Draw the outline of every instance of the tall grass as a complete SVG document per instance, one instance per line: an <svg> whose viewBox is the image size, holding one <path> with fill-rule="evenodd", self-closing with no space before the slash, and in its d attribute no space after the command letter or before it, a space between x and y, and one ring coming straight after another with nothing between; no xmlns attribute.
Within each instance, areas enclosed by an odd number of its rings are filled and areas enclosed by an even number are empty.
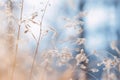
<svg viewBox="0 0 120 80"><path fill-rule="evenodd" d="M49 0L47 0L47 2L42 16L39 27L39 35L38 39L37 44L34 55L31 69L30 74L30 80L32 79L32 74L34 67L35 60L38 53L40 42L42 35L42 27L43 21L47 7L49 3Z"/></svg>
<svg viewBox="0 0 120 80"><path fill-rule="evenodd" d="M13 62L14 60L13 65L13 69L12 73L11 80L13 80L15 72L16 63L16 59L18 52L19 43L20 37L21 28L21 24L23 13L24 0L21 1L20 12L20 20L19 18L20 23L18 25L17 40L15 52L14 58Z"/></svg>
<svg viewBox="0 0 120 80"><path fill-rule="evenodd" d="M25 7L24 2L24 0L21 0L19 4L20 5L19 10L20 13L19 18L13 13L14 11L14 4L15 4L14 0L8 0L7 7L5 6L6 2L2 7L6 7L7 13L7 15L6 13L7 19L4 21L7 22L8 20L7 29L4 29L4 31L8 30L7 33L1 33L0 31L0 64L1 62L0 71L0 80L90 80L88 79L95 80L101 80L95 76L96 74L100 72L99 67L103 67L104 65L103 72L101 79L104 80L118 80L120 79L116 76L120 73L120 61L119 57L114 55L110 53L103 52L99 55L100 52L95 50L92 54L87 55L84 48L81 46L84 46L86 41L88 41L84 38L79 37L80 34L81 36L84 30L81 26L83 26L84 22L79 19L86 17L84 16L88 15L84 12L81 12L71 18L66 17L62 20L66 22L64 25L64 31L71 30L75 31L72 33L75 35L68 36L67 34L67 37L62 39L63 40L59 40L59 36L57 31L54 27L48 26L47 29L43 29L44 18L48 8L50 4L50 0L47 0L44 7L43 6L40 22L39 22L34 18L39 18L39 13L35 12L30 18L24 19L25 14L23 14L23 11ZM32 35L33 39L35 39L36 46L34 52L34 54L31 50L25 51L24 52L23 48L27 49L23 46L21 50L19 47L24 44L19 41L21 40L20 36L24 35L22 30L24 30L25 29L24 33ZM45 50L39 51L41 48L40 46L45 36L49 34L53 33L54 34L49 36L51 37L58 38L56 41L51 38L52 43L54 43L55 48L49 47ZM39 32L38 39L36 36L38 35L36 35L32 32L31 27L33 27L30 23L34 24L38 26L39 26ZM57 47L55 43L59 43L59 45L61 45L69 42L72 46L79 46L76 48L70 48L70 47L66 45L61 48ZM116 51L119 56L120 49L117 47L117 43L111 43L111 48ZM91 57L93 58L97 58L98 62L92 61L91 62ZM103 53L108 55L111 57L100 55ZM3 16L0 16L0 20L4 18ZM0 23L0 27L2 30L2 23ZM34 56L31 56L31 52L33 55ZM18 25L15 25L15 21L16 23ZM39 57L39 59L36 58ZM73 54L76 53L78 54Z"/></svg>

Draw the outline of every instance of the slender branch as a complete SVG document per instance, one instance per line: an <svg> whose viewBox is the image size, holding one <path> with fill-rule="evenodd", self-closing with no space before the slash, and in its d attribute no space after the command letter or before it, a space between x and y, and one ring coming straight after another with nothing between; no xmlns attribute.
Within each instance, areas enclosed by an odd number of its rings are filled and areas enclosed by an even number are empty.
<svg viewBox="0 0 120 80"><path fill-rule="evenodd" d="M14 75L15 71L16 63L16 59L18 52L18 44L20 37L21 26L21 22L20 24L19 22L18 27L17 40L15 52L15 55L13 64L13 68L12 73L11 80L13 80ZM20 12L21 10L20 15L20 23L22 20L23 12L23 8L24 0L22 0L21 7L20 5L21 9Z"/></svg>
<svg viewBox="0 0 120 80"><path fill-rule="evenodd" d="M47 2L42 16L40 23L39 36L37 43L37 44L34 55L31 69L30 74L30 79L29 80L33 79L32 78L32 75L34 67L36 57L38 53L40 42L42 34L42 26L45 13L49 2L49 0L47 0Z"/></svg>

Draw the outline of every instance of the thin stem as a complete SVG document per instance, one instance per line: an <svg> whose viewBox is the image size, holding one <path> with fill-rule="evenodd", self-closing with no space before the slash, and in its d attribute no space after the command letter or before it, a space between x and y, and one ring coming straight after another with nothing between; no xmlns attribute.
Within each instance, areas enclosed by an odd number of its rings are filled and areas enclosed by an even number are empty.
<svg viewBox="0 0 120 80"><path fill-rule="evenodd" d="M29 29L29 31L37 43L37 39L33 32ZM28 24L26 26L32 27Z"/></svg>
<svg viewBox="0 0 120 80"><path fill-rule="evenodd" d="M18 44L20 37L21 26L21 22L18 26L18 27L17 40L15 52L15 56L13 62L14 60L13 64L13 68L12 73L11 80L13 80L14 75L15 71L16 63L16 59L18 52ZM21 7L21 8L20 12L21 10L20 15L20 23L22 20L23 12L23 8L24 0L22 0Z"/></svg>
<svg viewBox="0 0 120 80"><path fill-rule="evenodd" d="M31 34L37 43L37 40L35 36L31 30L30 32Z"/></svg>
<svg viewBox="0 0 120 80"><path fill-rule="evenodd" d="M30 79L29 80L33 79L32 78L32 75L34 67L36 56L37 56L39 47L42 34L42 26L45 13L49 2L49 0L47 0L47 2L42 16L40 23L40 27L39 32L40 30L39 35L39 37L37 43L37 44L34 55L31 69L30 74Z"/></svg>

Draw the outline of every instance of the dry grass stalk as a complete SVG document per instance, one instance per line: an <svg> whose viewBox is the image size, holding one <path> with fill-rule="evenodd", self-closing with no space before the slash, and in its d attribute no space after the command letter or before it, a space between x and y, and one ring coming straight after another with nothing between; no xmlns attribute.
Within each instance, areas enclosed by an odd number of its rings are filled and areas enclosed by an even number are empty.
<svg viewBox="0 0 120 80"><path fill-rule="evenodd" d="M9 12L7 14L7 18L8 26L7 24L8 33L6 33L10 35L7 36L8 40L7 39L8 46L8 50L10 50L13 56L14 48L14 40L15 36L14 38L15 31L14 22L13 9L13 4L11 0L8 0L6 4L7 4L6 8L6 12Z"/></svg>
<svg viewBox="0 0 120 80"><path fill-rule="evenodd" d="M100 70L96 68L92 68L88 69L88 66L85 64L89 64L89 60L88 57L92 56L90 55L86 55L84 49L78 48L76 48L76 51L80 53L74 56L72 54L75 49L72 49L72 50L65 46L60 49L56 47L53 49L49 49L44 52L45 51L42 51L39 57L40 57L40 61L35 60L38 54L40 43L45 35L50 31L54 34L53 35L52 39L57 37L58 35L58 34L56 30L52 27L50 26L48 27L49 29L44 30L42 26L43 26L43 22L46 11L49 4L49 0L47 0L47 2L43 10L41 11L43 12L42 17L40 23L36 22L35 19L38 15L37 11L33 13L31 18L27 20L23 20L23 10L24 4L23 6L24 0L22 0L21 6L20 17L18 27L17 37L17 41L15 53L13 60L14 61L10 61L10 58L8 58L9 56L5 54L4 55L0 55L0 61L4 61L0 63L5 63L0 66L0 80L41 80L76 80L74 77L75 71L80 71L77 77L78 77L78 80L87 80L87 74L94 78L96 80L98 79L95 76L88 72L87 71L87 70L93 72L91 73L96 73ZM31 36L32 35L36 42L37 43L33 58L28 55L24 54L25 55L18 54L19 45L20 36L21 32L21 26L23 22L25 27L26 28L25 33L30 32ZM75 36L66 36L68 37L63 43L71 40L78 46L84 45L85 41L86 41L85 38L77 38L83 31L82 27L78 27L79 25L83 25L83 22L81 21L75 20L77 19L85 16L85 13L80 13L79 15L75 16L73 20L72 20L69 18L67 18L63 19L67 21L67 23L63 26L68 29L71 28L75 30ZM119 66L119 70L118 70L120 73L120 61L118 57L112 56L115 58L113 59L107 58L101 61L103 62L99 63L96 63L97 67L99 67L102 65L106 66L104 68L104 69L106 73L103 77L103 79L108 80L110 80L117 79L117 78L114 73L111 73L111 69L114 68L116 68L116 66ZM39 35L38 40L30 28L31 27L33 27L28 23L30 22L38 26L39 26ZM8 17L11 18L13 14L12 11L12 7L10 6L9 5L7 9ZM14 29L10 22L9 21L10 26L8 26L9 28L8 34L14 34ZM117 48L115 44L112 44L112 48L118 52L119 54L119 49ZM64 68L65 65L66 69L64 71L60 72L59 72L57 68ZM12 44L16 42L10 40L8 43L11 45ZM9 50L5 52L3 51L0 53L8 53L10 49ZM9 37L11 39L15 37L14 35L13 35ZM97 55L97 53L98 52L94 51L94 55ZM71 63L70 62L71 60L75 60L75 62ZM19 52L20 53L26 53L23 51ZM4 41L0 40L0 44ZM13 0L7 0L11 2ZM37 61L38 62L40 63L38 65ZM77 31L77 35L76 37L76 33ZM52 77L50 76L54 76L54 78ZM12 71L12 75L11 73Z"/></svg>
<svg viewBox="0 0 120 80"><path fill-rule="evenodd" d="M13 65L13 69L12 73L11 80L13 80L14 76L16 63L16 59L18 52L18 46L20 38L21 25L21 23L19 25L18 23L18 27L17 40L15 52L14 58L13 62L14 60ZM23 13L24 0L22 0L21 3L21 5L20 9L21 7L20 12L20 20L19 21L21 22L22 21Z"/></svg>
<svg viewBox="0 0 120 80"><path fill-rule="evenodd" d="M42 34L42 26L44 17L47 7L49 3L49 0L47 0L47 2L42 16L40 23L39 27L40 26L39 30L40 28L39 32L40 30L39 35L39 37L37 43L37 44L34 55L31 69L30 74L30 79L29 80L33 79L32 78L32 75L34 67L34 63L37 55L38 53L40 42Z"/></svg>

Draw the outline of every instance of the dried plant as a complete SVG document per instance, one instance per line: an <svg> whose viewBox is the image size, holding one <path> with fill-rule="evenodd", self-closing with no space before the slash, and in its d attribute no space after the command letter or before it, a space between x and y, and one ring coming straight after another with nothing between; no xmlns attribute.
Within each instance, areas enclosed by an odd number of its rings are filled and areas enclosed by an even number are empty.
<svg viewBox="0 0 120 80"><path fill-rule="evenodd" d="M20 37L21 28L21 24L23 13L23 8L24 0L22 0L20 6L21 4L20 9L20 18L19 22L20 22L18 25L18 29L17 38L16 42L17 40L16 45L15 54L13 60L14 58L13 62L14 60L13 65L13 69L12 73L11 80L13 80L15 72L16 63L16 59L18 52L19 43Z"/></svg>
<svg viewBox="0 0 120 80"><path fill-rule="evenodd" d="M23 14L24 6L25 8L24 1L25 0L20 0L19 6L20 18L14 14L14 3L17 1L11 0L7 0L7 3L0 3L1 5L5 7L6 16L7 20L7 29L5 29L7 36L1 36L2 35L4 35L0 32L0 59L1 64L0 69L0 80L90 80L88 79L89 77L88 76L92 77L95 80L100 80L93 74L96 74L100 72L99 68L98 67L104 66L103 70L102 79L105 80L119 80L119 79L116 74L116 72L120 73L120 58L110 53L108 55L112 56L112 58L104 56L103 55L98 53L100 51L95 51L91 54L88 55L83 46L87 40L83 37L79 37L83 32L84 30L82 26L84 25L84 21L79 20L85 17L87 13L85 12L81 12L71 18L64 17L62 20L66 22L63 26L65 32L67 32L67 30L73 30L73 34L69 35L65 34L67 36L62 39L62 40L58 38L60 34L57 30L56 28L49 24L48 23L45 29L43 26L44 22L44 18L48 7L51 6L49 0L40 3L41 5L45 2L45 4L42 10L41 11L42 15L40 17L39 15L40 13L36 11L37 12L30 12L33 14L28 17L29 18L24 18L25 14ZM20 45L24 46L23 42L22 44L20 42L23 35L21 34L30 34L34 40L33 41L37 44L33 53L31 50L24 50L25 46L20 49L21 47ZM49 48L48 46L45 50L38 51L41 49L40 45L42 44L42 40L44 40L46 36L47 36L49 35L50 37L50 41L52 45L52 46L48 44ZM112 42L111 44L111 48L117 52L119 56L120 55L120 51L117 46L117 42ZM30 24L33 24L39 27L39 34L38 36L33 33L32 29L33 25ZM67 43L71 43L69 44L73 46L79 46L76 48L77 47L72 48L66 45L61 47L56 46L59 44L60 46ZM90 57L94 57L100 59L100 62L98 62L90 61ZM37 18L38 19L41 18L38 22ZM3 18L0 15L1 19ZM52 35L48 34L50 33L51 34L52 32ZM28 45L27 42L26 40L26 44ZM104 57L105 58L100 58L100 57ZM33 54L33 56L30 55ZM76 53L78 54L73 54Z"/></svg>
<svg viewBox="0 0 120 80"><path fill-rule="evenodd" d="M40 23L39 27L40 26L39 34L39 38L38 39L37 44L34 55L33 60L33 61L30 73L30 80L31 80L32 74L34 68L34 64L36 57L38 53L40 42L42 35L41 31L42 33L42 26L44 17L47 7L49 3L49 0L48 0L45 7L41 20Z"/></svg>

